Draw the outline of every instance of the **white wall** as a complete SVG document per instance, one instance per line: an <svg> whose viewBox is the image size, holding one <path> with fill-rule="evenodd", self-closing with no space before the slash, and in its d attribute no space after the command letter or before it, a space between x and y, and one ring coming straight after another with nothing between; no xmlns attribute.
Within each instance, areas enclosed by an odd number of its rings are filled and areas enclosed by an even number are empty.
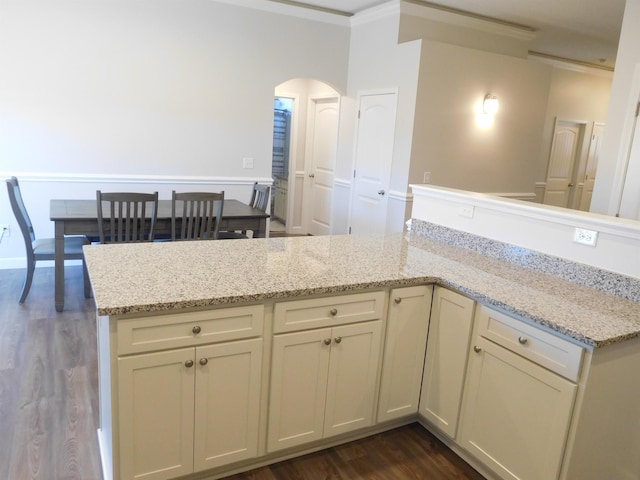
<svg viewBox="0 0 640 480"><path fill-rule="evenodd" d="M32 174L38 177L38 188L29 192L29 203L48 206L48 199L60 194L59 186L40 181L49 174L73 175L140 176L187 177L234 183L237 178L257 179L270 178L274 88L290 78L315 78L346 92L349 39L348 21L344 18L340 24L315 21L205 0L139 0L133 1L93 0L89 2L27 0L0 3L0 156L0 176L15 174L27 181ZM3 241L0 245L0 258L24 256L23 247ZM0 223L15 223L5 195L0 195ZM36 216L39 235L46 235L52 228L48 219ZM254 169L242 169L242 157L254 157ZM145 178L145 190L155 189L157 179Z"/></svg>
<svg viewBox="0 0 640 480"><path fill-rule="evenodd" d="M640 29L640 0L627 0L620 38L612 86L611 99L606 122L606 127L590 211L612 215L617 213L623 186L628 154L633 128L636 107L640 94ZM624 192L630 203L637 203L640 195L640 176L636 173L636 178L630 182ZM631 160L629 168L632 173L640 171L640 154Z"/></svg>
<svg viewBox="0 0 640 480"><path fill-rule="evenodd" d="M388 231L401 231L404 223L404 213L408 186L407 182L413 132L413 122L419 63L420 41L398 44L398 28L400 11L396 3L372 9L365 15L358 16L352 25L347 97L341 104L341 123L336 178L338 185L334 194L333 233L344 233L348 231L349 209L357 124L358 95L375 92L397 92L397 101L395 137L390 185L392 191L387 218Z"/></svg>
<svg viewBox="0 0 640 480"><path fill-rule="evenodd" d="M540 63L494 53L424 40L415 120L410 183L423 183L423 172L431 172L431 183L448 187L487 192L533 192L536 168L540 153L542 133L551 78L551 68ZM480 112L482 101L487 93L495 95L499 98L499 109L491 126L482 126Z"/></svg>
<svg viewBox="0 0 640 480"><path fill-rule="evenodd" d="M412 218L418 219L558 257L640 279L640 225L636 222L609 216L585 213L544 205L536 205L526 202L498 198L486 195L446 188L420 185L413 185L414 199ZM598 231L596 247L577 244L572 241L576 227ZM460 214L460 206L473 206L473 215L470 219Z"/></svg>

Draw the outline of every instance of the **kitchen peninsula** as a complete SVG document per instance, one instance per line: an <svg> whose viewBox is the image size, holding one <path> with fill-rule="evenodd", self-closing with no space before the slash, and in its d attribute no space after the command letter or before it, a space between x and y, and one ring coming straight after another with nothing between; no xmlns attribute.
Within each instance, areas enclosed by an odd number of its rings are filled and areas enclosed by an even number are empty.
<svg viewBox="0 0 640 480"><path fill-rule="evenodd" d="M413 233L364 236L341 236L89 246L85 252L97 307L100 389L100 444L105 478L217 478L419 420L488 478L536 478L589 479L603 478L638 479L637 461L640 390L637 381L640 365L640 303L479 251L433 238L428 231L442 232L444 228L414 219ZM436 334L447 326L448 318L435 301L440 298L460 299L471 304L467 337L461 343L462 367L454 431L448 432L427 414L425 389L428 367L438 364ZM525 398L540 392L551 395L527 402L533 407L552 404L554 418L538 419L540 409L529 413L535 422L552 428L532 432L534 468L503 444L528 446L526 440L506 437L522 433L516 422L532 420L508 417L523 411L498 405L502 438L477 437L476 420L487 413L473 406L483 393L482 380L496 358L507 367L504 377L519 382L524 378ZM505 457L501 463L482 456L478 446ZM405 336L397 325L408 326L418 333ZM517 248L519 257L537 254Z"/></svg>

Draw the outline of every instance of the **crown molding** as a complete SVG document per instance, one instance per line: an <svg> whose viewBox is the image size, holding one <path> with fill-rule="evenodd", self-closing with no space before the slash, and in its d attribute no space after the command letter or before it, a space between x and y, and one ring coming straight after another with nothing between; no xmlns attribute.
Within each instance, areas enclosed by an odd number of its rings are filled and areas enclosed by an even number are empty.
<svg viewBox="0 0 640 480"><path fill-rule="evenodd" d="M284 0L211 0L217 3L222 3L237 7L242 7L272 13L331 24L346 27L350 27L349 14L341 11L311 7L294 1Z"/></svg>
<svg viewBox="0 0 640 480"><path fill-rule="evenodd" d="M443 7L429 2L414 0L401 0L401 13L416 17L484 32L511 38L523 41L530 41L534 39L536 34L534 28L522 25L508 23L494 18L477 15L460 10Z"/></svg>
<svg viewBox="0 0 640 480"><path fill-rule="evenodd" d="M529 59L541 62L555 67L582 73L586 73L605 77L612 78L614 70L612 67L586 62L575 60L534 51L528 51Z"/></svg>
<svg viewBox="0 0 640 480"><path fill-rule="evenodd" d="M391 0L391 1L378 5L357 13L354 16L350 17L350 23L352 27L370 23L379 20L395 16L396 17L400 17L402 0Z"/></svg>

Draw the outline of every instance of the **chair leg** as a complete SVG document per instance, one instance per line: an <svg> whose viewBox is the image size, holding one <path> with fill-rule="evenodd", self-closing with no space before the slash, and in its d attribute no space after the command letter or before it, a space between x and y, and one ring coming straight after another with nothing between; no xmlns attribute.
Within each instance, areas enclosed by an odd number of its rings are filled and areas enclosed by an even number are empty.
<svg viewBox="0 0 640 480"><path fill-rule="evenodd" d="M27 261L27 272L19 302L21 305L25 302L31 287L34 273L35 269L35 261Z"/></svg>

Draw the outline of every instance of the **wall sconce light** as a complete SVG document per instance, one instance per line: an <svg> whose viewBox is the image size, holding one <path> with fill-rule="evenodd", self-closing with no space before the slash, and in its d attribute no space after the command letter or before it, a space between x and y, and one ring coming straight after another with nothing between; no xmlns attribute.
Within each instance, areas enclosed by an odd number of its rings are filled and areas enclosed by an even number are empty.
<svg viewBox="0 0 640 480"><path fill-rule="evenodd" d="M482 108L485 115L493 115L497 112L498 108L498 99L496 95L487 94L484 99Z"/></svg>

